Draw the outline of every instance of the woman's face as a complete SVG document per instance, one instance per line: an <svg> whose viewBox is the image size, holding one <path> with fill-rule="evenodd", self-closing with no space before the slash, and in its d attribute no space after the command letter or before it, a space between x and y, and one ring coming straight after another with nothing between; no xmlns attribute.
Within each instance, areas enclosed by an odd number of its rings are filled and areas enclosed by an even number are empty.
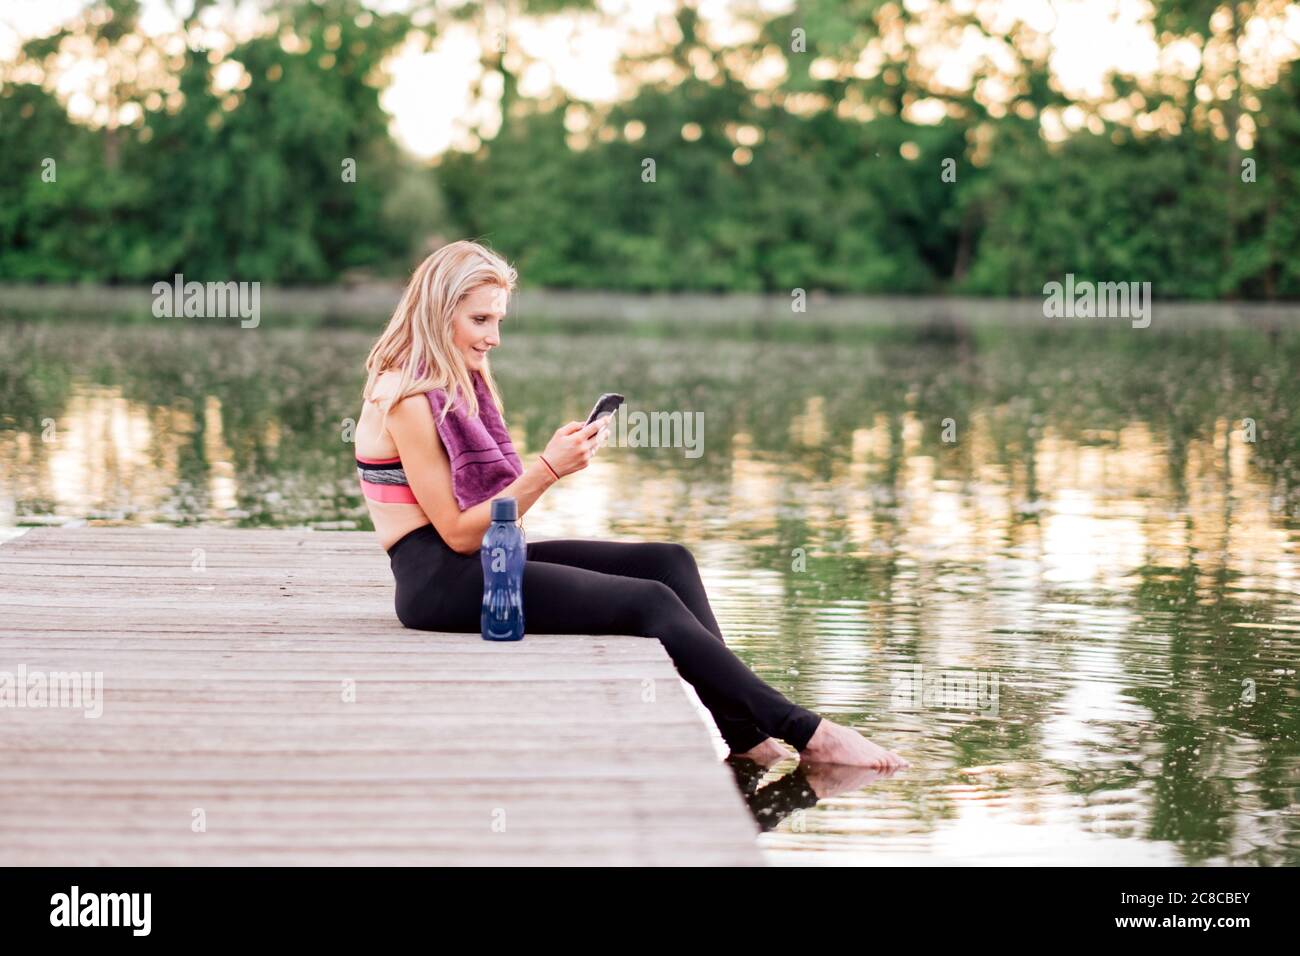
<svg viewBox="0 0 1300 956"><path fill-rule="evenodd" d="M500 326L505 316L508 299L508 290L496 286L484 285L469 294L460 302L452 317L453 345L462 354L468 370L482 369L485 352L500 345Z"/></svg>

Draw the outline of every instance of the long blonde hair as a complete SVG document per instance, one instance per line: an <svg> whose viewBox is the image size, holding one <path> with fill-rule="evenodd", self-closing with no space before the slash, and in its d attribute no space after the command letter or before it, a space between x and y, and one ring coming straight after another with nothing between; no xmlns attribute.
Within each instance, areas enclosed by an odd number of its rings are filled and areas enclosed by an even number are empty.
<svg viewBox="0 0 1300 956"><path fill-rule="evenodd" d="M470 417L478 415L478 402L469 369L453 343L452 313L467 295L486 285L504 288L508 293L514 289L518 274L501 256L477 242L463 240L449 243L431 254L415 269L386 328L370 352L365 364L368 375L362 399L369 400L381 372L401 367L397 389L391 401L383 409L382 429L391 408L408 396L438 388L446 389L448 399L438 421L446 417L461 390L465 393ZM485 355L482 366L482 377L498 411L504 414L503 404ZM415 375L422 363L424 368L422 376Z"/></svg>

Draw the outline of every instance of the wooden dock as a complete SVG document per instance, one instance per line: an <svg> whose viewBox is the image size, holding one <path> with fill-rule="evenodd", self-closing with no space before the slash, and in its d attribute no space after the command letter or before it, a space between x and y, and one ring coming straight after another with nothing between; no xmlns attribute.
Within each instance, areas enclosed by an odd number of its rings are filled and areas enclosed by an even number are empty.
<svg viewBox="0 0 1300 956"><path fill-rule="evenodd" d="M639 637L530 635L519 643L491 644L474 635L407 630L395 618L389 561L372 533L199 528L38 528L0 546L0 673L15 694L0 707L0 752L5 774L0 807L0 865L762 865L755 824L728 768L718 760L709 729L659 642ZM32 693L56 672L86 674L80 700L67 691L58 706L35 707Z"/></svg>

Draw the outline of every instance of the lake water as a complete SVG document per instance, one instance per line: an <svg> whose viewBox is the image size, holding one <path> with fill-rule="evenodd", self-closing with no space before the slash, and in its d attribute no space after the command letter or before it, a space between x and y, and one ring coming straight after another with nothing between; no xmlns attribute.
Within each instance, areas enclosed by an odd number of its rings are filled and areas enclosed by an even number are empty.
<svg viewBox="0 0 1300 956"><path fill-rule="evenodd" d="M520 454L535 454L561 422L583 417L601 391L622 391L631 411L678 411L704 423L697 448L605 446L589 469L553 488L524 520L528 536L682 541L695 552L729 645L763 677L799 703L856 727L909 758L912 769L813 801L808 780L784 766L744 778L770 860L780 864L869 863L1300 864L1300 708L1296 674L1300 653L1300 331L1136 329L1092 323L1047 329L1020 324L875 328L668 326L516 332L508 322L494 365ZM204 523L368 529L346 428L359 412L363 360L380 327L283 327L265 320L259 328L0 321L0 539L35 523Z"/></svg>

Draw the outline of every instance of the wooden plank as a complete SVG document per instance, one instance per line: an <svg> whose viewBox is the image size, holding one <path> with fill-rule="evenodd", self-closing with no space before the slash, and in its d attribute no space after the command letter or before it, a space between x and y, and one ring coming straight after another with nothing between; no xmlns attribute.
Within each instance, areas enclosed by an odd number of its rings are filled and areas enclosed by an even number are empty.
<svg viewBox="0 0 1300 956"><path fill-rule="evenodd" d="M0 750L6 765L5 798L0 803L0 865L593 865L762 865L754 824L727 768L720 764L700 709L657 640L618 635L531 635L518 644L490 644L477 636L408 630L395 619L389 558L370 532L115 527L35 529L0 545L0 671L87 673L89 695L74 706L0 708ZM202 548L203 570L193 570L195 548Z"/></svg>

